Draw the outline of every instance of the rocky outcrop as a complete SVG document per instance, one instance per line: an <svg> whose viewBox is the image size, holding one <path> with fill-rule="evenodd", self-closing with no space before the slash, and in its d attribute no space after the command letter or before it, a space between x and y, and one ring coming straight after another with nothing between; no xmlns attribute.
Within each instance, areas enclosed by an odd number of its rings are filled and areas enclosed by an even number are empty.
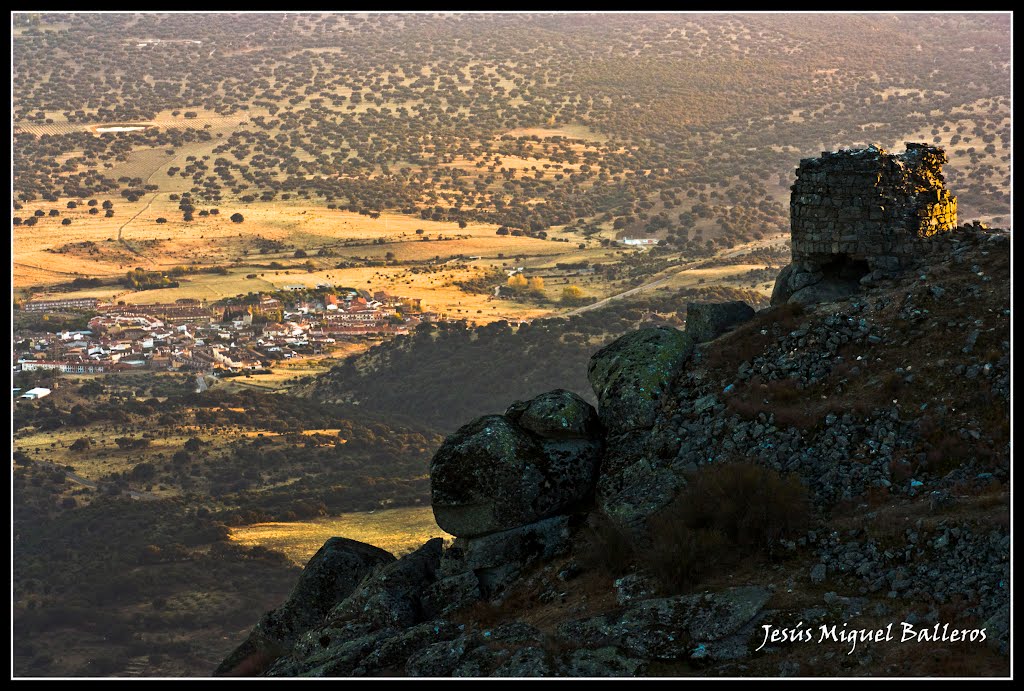
<svg viewBox="0 0 1024 691"><path fill-rule="evenodd" d="M648 451L649 431L657 420L664 396L693 352L695 342L690 335L669 327L639 329L594 353L588 367L588 376L599 402L599 414L606 431L606 445L597 486L598 507L623 528L636 528L638 538L644 519L669 501L680 486L677 477Z"/></svg>
<svg viewBox="0 0 1024 691"><path fill-rule="evenodd" d="M432 583L436 578L442 555L442 538L433 538L415 551L367 576L359 585L354 592L331 610L327 618L328 623L333 624L357 620L369 623L375 627L408 627L422 620L421 596L424 585Z"/></svg>
<svg viewBox="0 0 1024 691"><path fill-rule="evenodd" d="M634 436L626 437L610 445L605 461L608 472L599 479L598 505L604 515L611 519L621 529L630 532L634 540L643 541L646 519L668 504L684 484L683 479L666 463L666 459L652 458L647 449L647 439L645 435L638 433Z"/></svg>
<svg viewBox="0 0 1024 691"><path fill-rule="evenodd" d="M457 538L445 553L440 570L441 575L448 578L459 578L470 572L475 576L477 597L490 599L499 595L512 584L527 567L539 560L545 560L567 551L570 546L569 520L567 516L556 516L524 526L475 538Z"/></svg>
<svg viewBox="0 0 1024 691"><path fill-rule="evenodd" d="M347 628L339 621L330 622L304 634L289 655L281 658L267 671L269 676L368 676L398 671L414 677L463 676L533 677L554 676L632 676L643 672L651 662L679 660L730 660L748 654L756 622L771 594L758 587L738 587L714 593L640 600L607 614L564 622L550 633L515 618L493 627L460 625L440 617L400 627L384 622L365 628Z"/></svg>
<svg viewBox="0 0 1024 691"><path fill-rule="evenodd" d="M539 496L545 483L544 470L546 464L540 446L533 437L502 415L490 415L478 419L462 427L447 438L431 461L431 501L437 524L450 534L468 536L482 535L521 525L540 518L543 511L557 506L561 497L549 495L543 499Z"/></svg>
<svg viewBox="0 0 1024 691"><path fill-rule="evenodd" d="M560 635L585 647L612 643L634 657L649 660L676 660L707 656L709 648L722 651L721 655L729 656L734 645L744 646L753 628L744 629L769 601L770 594L766 589L757 587L741 587L704 595L689 595L638 601L615 613L568 622L559 627ZM738 633L742 640L729 640Z"/></svg>
<svg viewBox="0 0 1024 691"><path fill-rule="evenodd" d="M862 275L856 271L843 268L827 275L822 271L819 265L809 262L791 264L792 270L789 280L789 285L779 289L783 295L788 292L787 302L809 305L825 302L832 302L847 298L860 291Z"/></svg>
<svg viewBox="0 0 1024 691"><path fill-rule="evenodd" d="M570 510L590 497L595 482L601 444L599 421L593 407L571 392L557 390L531 400L513 404L506 415L483 416L461 428L446 439L431 462L431 496L433 509L438 525L451 534L469 538L518 527Z"/></svg>
<svg viewBox="0 0 1024 691"><path fill-rule="evenodd" d="M432 618L430 605L425 602L424 594L437 579L443 551L441 538L434 538L413 552L383 565L366 574L344 599L294 638L294 643L267 673L273 676L344 676L375 671L404 661L408 652L458 634L456 628L442 620L429 624Z"/></svg>
<svg viewBox="0 0 1024 691"><path fill-rule="evenodd" d="M713 340L722 334L740 324L749 320L755 316L755 310L749 305L741 300L723 303L688 303L686 314L686 328L685 333L692 338L695 343L702 343Z"/></svg>
<svg viewBox="0 0 1024 691"><path fill-rule="evenodd" d="M819 263L811 261L794 262L783 269L776 281L771 304L775 305L792 302L808 305L824 302L831 302L849 297L859 292L861 287L860 282L864 275L848 265L826 274Z"/></svg>
<svg viewBox="0 0 1024 691"><path fill-rule="evenodd" d="M793 263L790 263L781 270L776 279L770 299L770 304L775 306L787 303L794 290L790 285L790 280L795 270Z"/></svg>
<svg viewBox="0 0 1024 691"><path fill-rule="evenodd" d="M290 596L281 607L265 614L242 644L222 662L214 672L215 676L256 675L287 652L302 633L321 623L325 615L338 603L350 595L363 579L376 568L395 561L395 557L382 549L352 540L336 537L327 541L308 562Z"/></svg>
<svg viewBox="0 0 1024 691"><path fill-rule="evenodd" d="M875 627L882 617L930 627L945 607L987 628L989 637L977 650L1000 661L1009 652L1009 517L984 512L1009 482L1009 426L997 424L1009 413L1009 236L975 229L946 239L949 254L911 276L895 274L892 289L864 284L865 297L827 292L847 274L795 263L780 275L780 300L834 303L759 314L754 350L725 331L751 316L744 305L691 305L687 334L670 328L642 329L596 352L587 371L599 402L598 411L570 391L552 391L466 425L446 440L430 465L436 520L457 538L445 549L437 539L398 560L365 545L333 539L314 557L289 603L265 618L220 670L287 676L626 676L646 674L833 674L840 658L844 669L870 675L874 651L847 659L842 646L793 659L797 645L768 645L755 655L765 623ZM677 559L720 559L741 542L730 542L754 524L770 522L790 497L815 513L813 529L787 527L772 534L736 568L699 578L673 570ZM741 458L760 467L750 495L720 484L723 462ZM960 383L935 390L946 374L971 381L979 410L946 404ZM770 473L795 491L774 504L763 480ZM672 511L708 503L695 518L683 510L649 519L683 490ZM710 527L693 521L732 515L733 524ZM590 541L610 524L612 538ZM944 282L926 281L933 270Z"/></svg>
<svg viewBox="0 0 1024 691"><path fill-rule="evenodd" d="M457 537L440 562L437 580L426 587L421 601L425 612L439 617L477 601L499 597L532 563L565 552L570 543L567 513L579 508L592 499L602 447L602 427L595 409L571 391L555 390L529 400L512 403L504 415L485 416L465 426L446 439L431 463L432 505L438 525Z"/></svg>
<svg viewBox="0 0 1024 691"><path fill-rule="evenodd" d="M660 402L670 383L693 351L693 338L680 331L669 327L638 329L616 340L593 355L588 366L588 379L599 401L598 410L602 424L610 435L648 428L654 423Z"/></svg>

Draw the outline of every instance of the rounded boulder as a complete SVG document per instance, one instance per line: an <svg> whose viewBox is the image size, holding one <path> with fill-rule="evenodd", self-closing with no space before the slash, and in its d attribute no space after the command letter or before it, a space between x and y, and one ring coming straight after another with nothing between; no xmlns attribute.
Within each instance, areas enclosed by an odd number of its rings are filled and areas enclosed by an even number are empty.
<svg viewBox="0 0 1024 691"><path fill-rule="evenodd" d="M598 437L601 433L600 422L595 409L580 396L568 390L558 389L537 396L529 401L518 401L512 404L504 414L514 421L521 427L545 439L586 439Z"/></svg>
<svg viewBox="0 0 1024 691"><path fill-rule="evenodd" d="M591 357L588 368L588 378L599 401L598 413L604 428L614 435L638 429L650 428L655 421L662 396L693 351L694 343L691 337L676 329L667 327L640 329L624 336L601 349Z"/></svg>
<svg viewBox="0 0 1024 691"><path fill-rule="evenodd" d="M477 419L448 436L431 461L430 471L432 508L438 525L447 532L458 537L474 537L522 526L570 509L593 490L593 468L591 463L567 464L553 461L539 440L504 415L489 415Z"/></svg>

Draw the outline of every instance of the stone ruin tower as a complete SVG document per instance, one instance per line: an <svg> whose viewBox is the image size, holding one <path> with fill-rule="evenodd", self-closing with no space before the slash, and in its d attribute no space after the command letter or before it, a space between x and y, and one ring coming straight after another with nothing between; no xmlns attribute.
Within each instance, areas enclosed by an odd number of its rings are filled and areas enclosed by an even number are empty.
<svg viewBox="0 0 1024 691"><path fill-rule="evenodd" d="M948 160L942 148L907 141L904 153L889 153L873 146L864 149L822 153L820 158L802 159L796 172L797 180L791 188L791 229L792 263L780 273L772 297L772 305L791 301L808 303L842 298L856 291L858 286L910 266L927 250L927 238L957 228L957 200L945 188L941 168Z"/></svg>

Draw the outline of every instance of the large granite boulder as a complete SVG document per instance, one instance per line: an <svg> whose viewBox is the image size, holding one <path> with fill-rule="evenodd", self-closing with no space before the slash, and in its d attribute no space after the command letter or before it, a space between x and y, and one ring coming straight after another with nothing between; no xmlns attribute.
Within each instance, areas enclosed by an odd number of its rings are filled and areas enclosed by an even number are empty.
<svg viewBox="0 0 1024 691"><path fill-rule="evenodd" d="M538 396L531 400L513 402L504 414L523 428L543 439L552 440L593 439L601 435L600 421L594 408L577 394L563 389L557 389Z"/></svg>
<svg viewBox="0 0 1024 691"><path fill-rule="evenodd" d="M281 607L263 615L244 642L229 655L214 671L214 676L247 676L260 674L278 658L288 653L301 634L321 624L326 614L338 603L348 597L368 574L380 567L396 561L393 555L377 547L345 538L335 537L328 540L307 563L289 597Z"/></svg>
<svg viewBox="0 0 1024 691"><path fill-rule="evenodd" d="M402 628L411 626L423 620L421 613L421 596L425 588L435 581L442 555L443 543L442 538L433 538L418 549L366 576L353 593L333 608L327 618L328 623L334 624L355 620L367 622L376 627L383 628L389 626Z"/></svg>
<svg viewBox="0 0 1024 691"><path fill-rule="evenodd" d="M609 449L609 456L605 460L597 490L597 503L603 514L612 520L625 533L640 541L646 539L646 519L666 506L676 495L685 482L672 469L658 464L638 449L638 445L627 439ZM626 465L627 459L636 459Z"/></svg>
<svg viewBox="0 0 1024 691"><path fill-rule="evenodd" d="M528 525L474 538L456 538L442 558L439 572L440 576L449 578L468 573L473 574L480 597L489 598L497 596L513 584L525 568L539 560L546 560L569 551L570 544L569 518L565 516L554 516Z"/></svg>
<svg viewBox="0 0 1024 691"><path fill-rule="evenodd" d="M448 437L431 461L431 499L436 522L446 532L459 537L474 537L518 527L573 509L592 495L602 445L599 420L592 406L571 391L555 390L528 401L514 403L505 415L484 416L464 426Z"/></svg>
<svg viewBox="0 0 1024 691"><path fill-rule="evenodd" d="M782 270L776 280L770 303L773 306L789 303L798 303L806 305L828 302L844 299L860 292L862 275L849 266L826 272L820 263L806 260L792 263ZM890 274L879 269L868 276L879 278ZM879 266L886 265L881 262L886 257L879 257L876 262Z"/></svg>
<svg viewBox="0 0 1024 691"><path fill-rule="evenodd" d="M547 461L539 444L533 437L502 415L490 415L478 418L447 437L432 459L430 467L432 508L438 525L452 535L468 537L499 531L532 522L548 511L557 510L560 497L542 497L542 488L552 481L546 477Z"/></svg>
<svg viewBox="0 0 1024 691"><path fill-rule="evenodd" d="M679 330L667 327L641 329L621 337L593 355L588 366L588 378L598 398L600 420L609 434L620 434L633 430L652 427L663 395L693 351L694 343L692 338Z"/></svg>
<svg viewBox="0 0 1024 691"><path fill-rule="evenodd" d="M649 449L650 430L655 426L663 399L693 351L696 342L691 336L673 328L660 327L639 330L622 337L599 351L591 359L587 374L599 400L599 414L607 435L596 491L597 506L621 529L638 538L642 537L645 518L669 502L679 488L679 482L671 471Z"/></svg>
<svg viewBox="0 0 1024 691"><path fill-rule="evenodd" d="M777 306L787 303L793 291L789 284L791 278L795 270L794 264L790 263L782 269L776 279L770 300L770 306Z"/></svg>
<svg viewBox="0 0 1024 691"><path fill-rule="evenodd" d="M741 300L721 303L689 303L687 307L686 326L685 333L691 337L695 343L701 343L713 340L730 329L754 317L755 311L751 306Z"/></svg>

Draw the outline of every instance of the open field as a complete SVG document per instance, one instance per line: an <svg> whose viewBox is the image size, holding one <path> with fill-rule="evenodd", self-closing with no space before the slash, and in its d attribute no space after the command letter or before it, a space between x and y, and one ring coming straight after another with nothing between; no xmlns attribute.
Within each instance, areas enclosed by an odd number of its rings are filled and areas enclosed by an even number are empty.
<svg viewBox="0 0 1024 691"><path fill-rule="evenodd" d="M697 268L678 272L675 276L665 283L665 287L672 290L708 285L719 285L749 288L770 296L774 280L770 284L760 283L752 285L748 282L744 282L742 277L746 272L764 268L764 264L736 264L734 265L704 269Z"/></svg>
<svg viewBox="0 0 1024 691"><path fill-rule="evenodd" d="M134 292L115 285L60 293L68 297L95 297L137 305L192 297L212 301L243 294L277 289L294 284L313 286L321 282L393 292L423 299L434 310L467 317L481 311L484 321L497 314L526 318L546 312L510 304L484 305L486 297L463 292L450 283L478 275L486 266L521 265L562 255L571 244L494 233L494 226L473 223L462 229L452 222L435 222L387 212L376 219L351 212L321 209L300 204L244 205L221 209L220 214L183 223L175 203L160 192L153 199L116 203L116 217L108 219L88 214L87 207L62 210L60 217L43 217L34 227L14 229L14 284L17 289L35 287L35 297L53 296L45 288L80 276L114 279L136 267L165 271L175 266L229 266L228 274L193 274L182 277L178 288ZM385 261L390 265L334 268L339 262ZM239 225L227 217L237 209L246 219ZM53 208L44 203L28 205L27 210ZM467 259L449 266L438 265L460 256ZM306 253L308 258L294 258L297 249ZM64 217L73 220L69 227L59 224ZM267 268L272 261L281 267Z"/></svg>
<svg viewBox="0 0 1024 691"><path fill-rule="evenodd" d="M339 342L331 351L330 356L315 356L288 361L278 361L274 363L270 374L254 374L222 380L219 385L228 390L239 388L248 388L261 391L274 392L288 391L294 384L296 379L322 374L345 358L359 354L373 345L372 341L367 338L356 342Z"/></svg>
<svg viewBox="0 0 1024 691"><path fill-rule="evenodd" d="M541 39L552 30L526 17L495 20L537 55L527 59L509 52L485 32L410 55L401 50L405 33L416 29L404 18L285 17L291 43L226 24L214 15L201 27L182 19L80 19L87 32L67 36L75 48L61 58L110 60L128 74L123 83L145 84L144 95L79 79L59 98L40 99L53 55L23 42L14 124L24 134L62 138L52 156L63 168L34 169L46 156L18 160L19 177L37 180L23 200L76 174L98 173L122 188L135 178L159 185L161 194L191 190L199 200L227 206L258 197L273 209L291 197L376 211L403 207L433 217L545 229L576 219L602 228L622 219L630 232L644 229L653 215L664 214L653 231L678 243L737 239L784 226L786 179L796 159L826 148L911 138L957 147L953 128L967 144L973 136L998 145L951 151L951 176L961 183L964 214L992 220L1004 216L1009 137L1003 84L1008 78L1008 61L1000 58L1001 19L982 19L932 57L899 40L920 20L849 19L901 55L903 69L895 70L874 51L852 51L846 63L813 37L834 28L815 17L760 26L762 19L721 17L623 18L631 29L570 25L576 42L549 56ZM788 54L786 31L798 36L810 74L781 63L770 79L801 78L808 88L799 96L760 87L767 82L748 66L742 79L724 67L742 56ZM103 152L72 136L106 125L152 125L147 131L105 135ZM177 61L202 61L202 77L190 82L184 97L176 74L166 68ZM358 56L399 54L385 61L372 57L354 71L347 40L356 39ZM462 33L463 27L435 17L433 31ZM705 97L724 84L735 93L726 100ZM343 45L321 45L324 33L346 37ZM47 37L60 22L43 21L37 30ZM906 123L926 119L930 125L908 133ZM312 226L303 242L317 242L322 233ZM765 197L781 203L761 210ZM31 36L19 26L19 42Z"/></svg>
<svg viewBox="0 0 1024 691"><path fill-rule="evenodd" d="M231 529L230 539L249 548L258 545L283 552L296 564L304 565L328 538L340 536L374 545L399 556L418 547L433 537L452 538L436 525L431 507L427 506L387 509L371 512L357 512L334 517L292 523L272 522Z"/></svg>
<svg viewBox="0 0 1024 691"><path fill-rule="evenodd" d="M131 260L132 251L121 246L81 250L67 263L45 251L76 243L91 241L95 243L116 242L119 229L131 248L142 242L158 242L156 249L141 245L134 256L156 269L184 263L210 264L244 258L257 253L258 240L271 240L286 244L286 250L261 252L261 256L278 257L302 248L312 256L318 250L329 248L335 257L377 257L391 251L400 259L421 260L485 251L489 256L506 255L555 254L567 251L567 245L528 237L496 236L494 225L474 223L460 229L455 223L424 220L402 214L384 213L377 219L348 211L330 210L299 203L253 204L234 204L218 207L219 214L184 222L175 202L160 193L136 202L115 201L115 218L90 215L84 206L69 210L44 201L25 204L24 215L57 208L61 216L39 218L35 226L14 229L14 252L19 262L30 264L47 261L46 268L69 271L82 259L100 262L113 253L118 259ZM246 219L238 225L228 217L238 211ZM71 219L71 225L62 225L63 219ZM379 239L388 245L372 245ZM157 218L165 218L167 223L157 223Z"/></svg>
<svg viewBox="0 0 1024 691"><path fill-rule="evenodd" d="M190 298L212 301L252 292L271 291L290 285L314 286L323 283L391 292L422 299L430 310L483 323L499 318L518 319L547 315L553 310L465 292L454 285L493 268L523 267L527 275L546 277L548 298L557 300L563 286L574 282L596 297L605 297L620 289L599 276L565 277L554 267L557 262L618 263L638 250L605 248L589 243L568 228L552 229L552 238L566 238L567 242L495 234L493 225L472 223L461 229L455 223L424 220L386 212L376 219L346 211L320 209L298 202L246 205L221 209L220 213L183 223L174 202L161 192L144 201L118 202L113 220L89 215L85 206L63 210L59 217L44 216L34 227L15 229L15 288L36 287L35 296L47 298L46 286L66 282L77 275L112 279L137 266L150 270L166 270L175 266L225 266L226 274L192 274L181 277L177 288L133 292L116 285L60 293L68 297L92 297L141 305ZM693 281L716 279L739 273L738 267L694 276ZM237 208L246 218L236 225L227 218ZM47 204L33 203L27 209L47 209ZM769 240L746 243L742 246L766 245ZM62 218L72 218L71 226L59 225ZM303 259L294 256L299 249L307 255ZM381 261L387 265L362 265ZM352 266L337 268L342 261ZM123 242L116 242L118 229Z"/></svg>
<svg viewBox="0 0 1024 691"><path fill-rule="evenodd" d="M121 451L113 441L115 429L104 427L94 431L93 445L87 452L81 453L68 449L74 440L87 435L80 431L68 430L49 431L21 436L13 440L12 445L14 449L34 454L46 451L51 462L61 465L72 465L77 473L91 480L97 480L108 473L129 470L140 461L142 454L134 451ZM155 438L147 448L145 453L159 453L175 447L179 449L188 436L171 436ZM109 437L101 432L110 432Z"/></svg>
<svg viewBox="0 0 1024 691"><path fill-rule="evenodd" d="M14 229L15 285L22 285L17 264L32 265L55 271L99 276L112 275L141 264L150 269L168 268L180 264L210 265L238 260L257 254L260 241L283 242L284 249L258 256L281 257L302 248L311 255L328 247L335 257L375 256L394 249L389 247L378 253L373 241L400 242L406 258L420 259L486 250L491 256L535 253L550 254L564 249L560 245L531 238L494 235L494 225L472 224L461 230L455 223L428 221L398 214L383 214L377 219L354 213L286 203L253 205L237 204L219 208L220 214L183 222L176 203L160 193L133 203L121 200L115 202L113 219L89 214L86 206L71 209L59 208L60 217L42 217L32 228L18 227ZM477 238L477 244L431 245L440 238ZM39 209L47 213L56 205L40 202L25 205L26 216ZM228 217L237 211L245 217L244 223L232 223ZM98 247L73 248L69 244L92 242ZM63 219L71 219L71 225L62 225ZM117 242L119 229L124 243ZM158 218L165 218L167 223L157 223Z"/></svg>

